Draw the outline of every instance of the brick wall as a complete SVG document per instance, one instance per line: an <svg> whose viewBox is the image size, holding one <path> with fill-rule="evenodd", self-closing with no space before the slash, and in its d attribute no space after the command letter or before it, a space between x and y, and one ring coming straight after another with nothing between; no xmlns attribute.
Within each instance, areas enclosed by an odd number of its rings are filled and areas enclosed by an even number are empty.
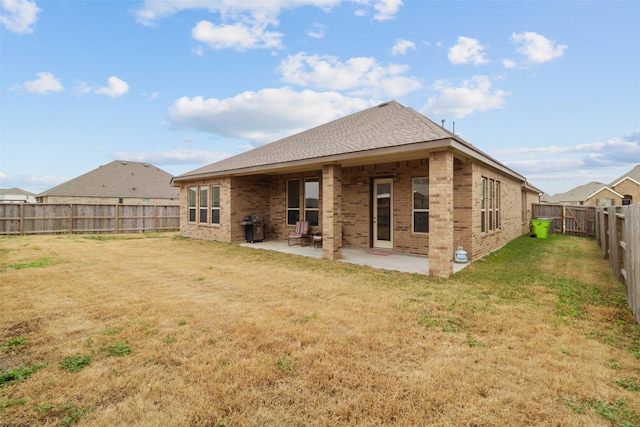
<svg viewBox="0 0 640 427"><path fill-rule="evenodd" d="M472 213L473 229L472 245L469 249L465 248L469 255L470 259L476 259L500 248L513 239L523 234L528 219L523 219L523 209L528 212L528 217L530 218L531 205L527 200L523 200L522 182L498 171L481 164L473 163L473 209ZM501 188L501 204L500 208L501 228L492 230L487 227L485 232L481 232L481 180L482 176L500 182Z"/></svg>
<svg viewBox="0 0 640 427"><path fill-rule="evenodd" d="M412 228L413 190L412 177L429 177L429 168L428 159L425 159L343 168L342 180L343 184L343 243L345 247L368 249L372 243L371 230L372 232L371 215L372 181L377 178L393 178L393 218L394 228L393 235L394 251L401 253L428 255L429 235L413 233Z"/></svg>
<svg viewBox="0 0 640 427"><path fill-rule="evenodd" d="M300 201L304 202L304 178L317 177L320 182L320 231L322 227L323 194L322 170L266 176L261 175L197 181L181 186L181 234L185 236L225 241L244 241L245 228L240 223L246 214L264 214L266 223L266 238L271 239L285 239L294 226L286 225L286 184L288 179L300 179ZM514 238L528 232L531 204L538 202L537 194L523 191L521 182L493 169L469 160L453 158L453 248L450 257L459 245L467 251L469 259L473 260L499 248ZM344 247L368 249L372 244L371 204L373 180L377 178L393 178L393 239L395 252L409 254L429 255L429 234L413 233L413 196L412 177L430 177L429 158L415 160L342 168L342 234ZM221 226L188 223L187 186L221 185ZM501 182L501 228L481 233L480 214L480 185L482 176Z"/></svg>
<svg viewBox="0 0 640 427"><path fill-rule="evenodd" d="M318 170L301 173L295 173L276 175L271 176L269 188L270 193L269 208L268 238L277 240L286 239L290 232L295 231L295 225L287 225L287 210L286 201L287 181L291 179L300 179L300 188L299 199L301 204L304 205L304 182L305 178L318 178L320 189L319 222L320 227L311 227L311 232L321 230L322 218L322 203L323 199L322 188L322 171ZM301 218L304 216L303 207L301 207Z"/></svg>
<svg viewBox="0 0 640 427"><path fill-rule="evenodd" d="M620 206L622 203L622 198L609 189L605 188L598 192L590 198L586 200L585 205L590 206Z"/></svg>
<svg viewBox="0 0 640 427"><path fill-rule="evenodd" d="M639 184L629 179L624 180L614 188L615 191L623 195L623 196L628 195L632 195L632 204L640 203L640 184Z"/></svg>
<svg viewBox="0 0 640 427"><path fill-rule="evenodd" d="M454 188L453 215L454 239L454 250L461 246L468 251L472 247L473 235L473 212L475 199L473 183L473 162L466 160L456 159L454 161L454 180L453 184ZM470 252L468 256L470 259Z"/></svg>
<svg viewBox="0 0 640 427"><path fill-rule="evenodd" d="M187 237L223 241L230 241L230 210L230 178L225 177L214 179L193 181L188 183L181 183L180 190L180 235ZM188 191L189 187L211 186L216 185L220 186L220 225L195 223L189 222ZM196 199L196 222L199 218L198 211L199 201ZM196 191L198 198L200 192Z"/></svg>

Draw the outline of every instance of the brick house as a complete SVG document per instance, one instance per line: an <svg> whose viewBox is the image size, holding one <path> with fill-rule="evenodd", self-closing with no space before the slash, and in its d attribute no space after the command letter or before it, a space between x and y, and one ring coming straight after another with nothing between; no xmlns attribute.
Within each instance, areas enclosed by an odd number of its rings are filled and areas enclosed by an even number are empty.
<svg viewBox="0 0 640 427"><path fill-rule="evenodd" d="M544 200L548 203L554 203L570 205L599 206L613 206L628 205L640 202L640 163L632 169L609 184L598 182L590 182L574 188L566 192L554 195Z"/></svg>
<svg viewBox="0 0 640 427"><path fill-rule="evenodd" d="M625 174L613 181L610 185L613 190L622 197L621 202L622 205L629 205L637 203L640 203L640 164L638 164Z"/></svg>
<svg viewBox="0 0 640 427"><path fill-rule="evenodd" d="M56 186L37 195L36 199L38 203L110 204L144 205L178 205L180 196L179 190L171 185L172 175L157 167L147 163L116 160Z"/></svg>
<svg viewBox="0 0 640 427"><path fill-rule="evenodd" d="M531 204L539 202L540 191L528 184L525 178L414 110L391 101L345 117L178 176L172 181L180 190L181 215L180 231L183 236L230 242L244 241L246 229L240 223L247 214L263 214L266 221L266 234L269 239L286 239L298 220L306 220L323 235L323 258L340 259L342 247L387 249L399 253L429 256L430 275L447 278L453 271L454 250L462 245L471 261L497 249L529 230Z"/></svg>

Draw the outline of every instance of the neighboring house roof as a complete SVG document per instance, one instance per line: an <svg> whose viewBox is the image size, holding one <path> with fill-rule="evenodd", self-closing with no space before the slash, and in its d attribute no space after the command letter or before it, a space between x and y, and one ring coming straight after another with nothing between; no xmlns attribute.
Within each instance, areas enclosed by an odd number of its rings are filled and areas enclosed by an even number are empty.
<svg viewBox="0 0 640 427"><path fill-rule="evenodd" d="M627 180L631 180L637 184L640 185L640 164L638 164L631 170L625 174L613 181L609 186L614 187L618 185L623 181Z"/></svg>
<svg viewBox="0 0 640 427"><path fill-rule="evenodd" d="M34 193L14 187L15 188L7 188L9 189L4 188L0 188L0 195L20 195L35 196L35 193Z"/></svg>
<svg viewBox="0 0 640 427"><path fill-rule="evenodd" d="M549 197L545 200L549 203L572 202L583 202L592 197L600 191L606 189L623 198L624 196L613 189L622 182L626 180L631 180L639 185L640 185L640 163L632 169L609 184L598 182L592 182L582 185L563 193L559 193Z"/></svg>
<svg viewBox="0 0 640 427"><path fill-rule="evenodd" d="M576 187L564 193L557 194L549 198L549 202L584 202L599 192L605 189L617 194L617 193L606 184L599 182L589 182L589 183Z"/></svg>
<svg viewBox="0 0 640 427"><path fill-rule="evenodd" d="M546 193L542 193L544 194L541 194L540 199L541 203L551 203L552 201L552 196Z"/></svg>
<svg viewBox="0 0 640 427"><path fill-rule="evenodd" d="M203 177L238 174L262 173L335 161L345 165L354 164L364 157L384 156L390 160L399 153L425 149L444 147L453 147L496 168L525 182L525 178L421 114L394 101L390 101L316 127L178 176L174 179L175 183ZM527 186L535 191L535 187Z"/></svg>
<svg viewBox="0 0 640 427"><path fill-rule="evenodd" d="M148 163L133 162L117 160L54 187L39 194L38 197L47 196L105 197L152 198L179 198L179 190L171 186L172 175Z"/></svg>

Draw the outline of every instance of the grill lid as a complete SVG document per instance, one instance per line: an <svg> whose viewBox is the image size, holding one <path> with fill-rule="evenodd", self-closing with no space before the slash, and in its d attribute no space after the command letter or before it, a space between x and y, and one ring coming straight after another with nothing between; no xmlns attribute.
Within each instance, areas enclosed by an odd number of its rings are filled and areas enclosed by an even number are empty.
<svg viewBox="0 0 640 427"><path fill-rule="evenodd" d="M264 217L261 215L247 215L240 224L243 225L250 225L262 223L264 222Z"/></svg>

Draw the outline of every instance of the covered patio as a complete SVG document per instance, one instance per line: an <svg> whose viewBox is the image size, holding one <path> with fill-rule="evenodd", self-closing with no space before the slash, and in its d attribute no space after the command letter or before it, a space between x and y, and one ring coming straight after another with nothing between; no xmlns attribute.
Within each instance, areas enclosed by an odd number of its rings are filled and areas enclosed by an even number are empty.
<svg viewBox="0 0 640 427"><path fill-rule="evenodd" d="M373 268L429 275L429 258L424 256L414 255L398 254L393 252L348 248L341 248L342 257L336 261L368 266ZM246 247L254 249L271 250L284 253L316 258L323 258L323 248L315 248L312 244L307 246L295 245L289 246L287 240L267 240L262 242L248 243L240 243L240 245ZM465 268L468 264L453 263L453 272L455 273Z"/></svg>

